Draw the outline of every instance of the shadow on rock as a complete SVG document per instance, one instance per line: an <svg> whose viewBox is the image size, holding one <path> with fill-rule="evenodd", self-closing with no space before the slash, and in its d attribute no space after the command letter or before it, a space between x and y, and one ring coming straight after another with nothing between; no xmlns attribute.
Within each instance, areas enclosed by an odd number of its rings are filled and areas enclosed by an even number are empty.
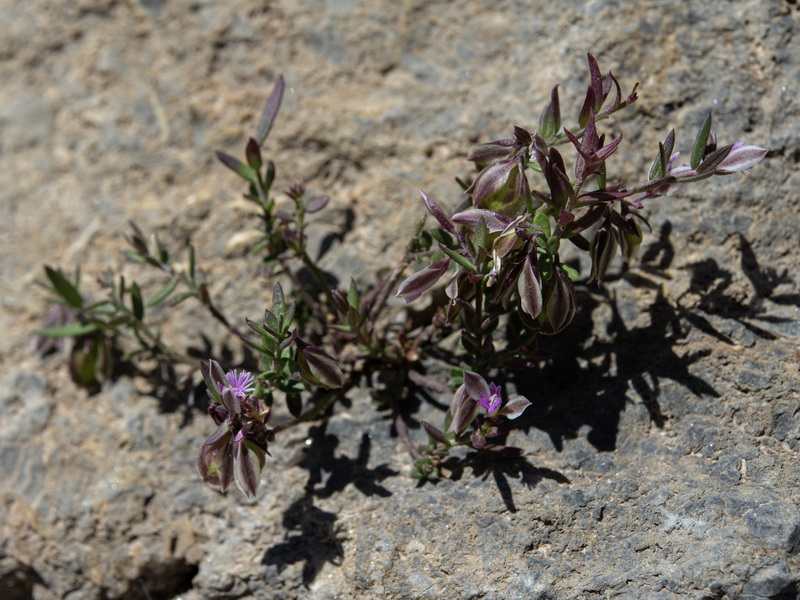
<svg viewBox="0 0 800 600"><path fill-rule="evenodd" d="M679 302L687 297L695 297L694 310L683 309L682 315L700 330L728 344L735 343L729 337L715 330L705 315L736 321L758 338L772 340L779 337L757 322L778 325L796 322L795 320L766 314L765 300L783 306L800 306L800 294L776 294L776 289L781 285L794 283L786 269L779 273L775 268L760 266L750 243L739 232L738 236L741 272L746 277L755 293L744 303L733 288L734 278L733 272L719 266L714 259L706 259L683 266L691 273L690 287L678 298Z"/></svg>
<svg viewBox="0 0 800 600"><path fill-rule="evenodd" d="M512 513L516 513L517 509L514 500L509 478L522 482L528 489L532 489L540 482L545 479L550 479L558 483L569 483L569 479L561 473L552 469L535 467L524 456L513 460L499 461L490 459L475 453L474 458L470 457L468 464L472 467L473 476L485 478L492 476L507 510Z"/></svg>
<svg viewBox="0 0 800 600"><path fill-rule="evenodd" d="M288 565L304 561L302 580L305 587L313 582L325 563L329 562L337 566L341 564L343 551L336 524L336 515L313 506L313 497L307 494L294 502L284 514L283 523L288 532L283 542L268 549L261 560L264 566L275 566L280 574Z"/></svg>
<svg viewBox="0 0 800 600"><path fill-rule="evenodd" d="M531 398L541 398L546 404L543 410L523 416L522 427L535 426L547 432L557 449L562 450L564 439L574 439L583 425L591 428L587 438L599 451L615 450L620 416L628 402L643 402L655 426L662 428L666 420L658 401L661 391L660 382L665 379L672 380L698 396L719 397L719 393L703 378L692 373L692 365L709 354L708 350L686 351L690 331L694 328L722 342L733 345L734 341L706 317L736 321L760 339L774 339L776 335L752 322L784 323L789 320L765 314L764 300L791 305L800 304L800 296L775 294L778 285L792 282L787 273L760 267L750 244L739 234L740 268L757 294L750 302L742 302L732 287L736 274L709 259L686 266L692 273L689 289L673 304L664 295L660 278L667 278L665 270L670 267L675 253L669 238L671 226L666 222L661 229L659 239L644 251L638 272L625 271L620 277L637 288L656 291L656 298L647 309L649 325L629 327L622 316L636 309L622 303L608 287L580 290L578 303L581 309L571 326L555 338L549 349L554 352L534 379L523 372L511 376L519 392ZM594 338L594 311L604 305L610 306L612 316L606 327L606 340ZM697 301L688 309L680 300L690 293Z"/></svg>
<svg viewBox="0 0 800 600"><path fill-rule="evenodd" d="M309 476L304 495L293 503L284 514L283 524L287 531L285 541L267 550L261 564L275 566L279 573L289 565L304 560L303 583L307 586L314 580L326 562L339 566L343 555L342 544L335 514L322 510L314 505L314 498L327 498L343 490L350 483L364 495L386 497L392 493L379 483L387 478L398 475L398 472L382 464L371 470L368 466L371 442L367 434L362 435L357 456L353 458L335 454L339 442L337 436L325 433L327 424L312 428L309 435L310 443L306 455L298 465L309 470Z"/></svg>

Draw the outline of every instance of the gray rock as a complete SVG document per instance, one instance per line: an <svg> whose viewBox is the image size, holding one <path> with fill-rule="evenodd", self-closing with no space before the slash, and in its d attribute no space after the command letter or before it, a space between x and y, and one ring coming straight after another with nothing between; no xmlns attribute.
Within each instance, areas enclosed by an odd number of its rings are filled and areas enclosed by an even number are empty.
<svg viewBox="0 0 800 600"><path fill-rule="evenodd" d="M443 2L367 0L192 3L37 0L0 7L0 159L0 299L0 366L0 486L6 518L0 521L0 583L11 598L125 599L164 598L540 599L571 598L794 598L800 585L798 372L798 149L800 145L796 5L782 0L734 0L725 5L679 2ZM452 177L472 176L464 157L471 144L509 136L512 125L535 127L552 85L559 83L565 117L574 113L585 89L587 50L627 88L640 80L640 103L609 126L625 135L616 172L629 183L644 175L665 134L675 126L684 156L706 112L712 109L720 141L742 139L771 147L770 157L750 174L704 182L644 207L654 231L630 270L598 290L581 288L582 309L573 332L541 342L555 357L527 378L534 403L510 441L528 451L524 461L493 465L471 460L451 479L418 487L408 477L410 460L365 390L354 390L325 426L317 424L279 436L256 500L246 501L235 491L223 496L199 482L193 457L213 426L197 408L178 406L141 377L122 377L92 397L71 385L58 355L41 360L26 348L47 307L31 283L43 264L82 269L89 294L101 298L93 277L118 264L128 217L160 236L175 254L190 237L220 305L236 319L260 317L273 287L244 254L254 227L234 176L213 163L212 150L239 151L277 74L285 74L290 91L264 152L278 164L277 191L302 178L314 193L331 193L333 201L309 228L314 253L326 251L323 266L341 281L365 281L403 254L404 239L423 212L417 188L449 208L460 198ZM180 317L152 313L176 347L233 347L232 365L241 359L239 346L188 301ZM423 401L414 417L440 423L442 410ZM426 439L419 428L411 429L415 443ZM126 277L148 277L126 265Z"/></svg>

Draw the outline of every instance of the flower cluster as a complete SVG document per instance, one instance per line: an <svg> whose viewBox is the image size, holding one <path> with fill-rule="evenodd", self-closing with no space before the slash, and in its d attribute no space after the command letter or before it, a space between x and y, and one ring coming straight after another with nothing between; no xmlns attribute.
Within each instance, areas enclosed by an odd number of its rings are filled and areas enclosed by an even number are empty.
<svg viewBox="0 0 800 600"><path fill-rule="evenodd" d="M226 373L215 360L201 363L201 369L211 400L208 412L218 429L203 444L197 458L197 466L205 482L219 487L224 493L233 481L246 496L251 497L256 493L268 450L268 444L274 440L274 432L267 427L271 411L252 395L255 389L253 376L249 372L233 370Z"/></svg>

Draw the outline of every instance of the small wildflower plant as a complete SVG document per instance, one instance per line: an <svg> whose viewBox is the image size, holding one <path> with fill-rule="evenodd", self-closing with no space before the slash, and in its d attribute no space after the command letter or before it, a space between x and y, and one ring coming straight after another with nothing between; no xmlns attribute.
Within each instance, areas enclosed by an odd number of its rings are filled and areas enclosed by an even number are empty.
<svg viewBox="0 0 800 600"><path fill-rule="evenodd" d="M582 283L578 269L562 260L562 245L567 242L588 256L590 267L585 283L602 284L616 255L631 260L650 226L642 213L644 201L679 192L682 187L718 175L746 173L763 159L768 150L739 141L719 147L709 114L699 128L685 162L680 162L673 130L658 144L646 179L632 184L610 180L608 164L624 139L621 134L600 131L607 118L637 102L637 83L625 97L613 73L602 74L594 57L588 55L589 85L574 121L564 125L558 87L554 87L535 128L514 127L511 137L479 145L466 156L478 173L470 183L462 183L461 201L453 211L420 190L424 210L433 218L433 227L425 229L422 221L411 234L404 259L366 289L353 280L346 289L336 289L307 251L306 219L327 207L329 196L311 194L298 182L277 198L271 193L277 167L261 150L279 112L285 85L280 77L265 106L255 135L246 143L243 161L221 151L216 157L247 184L246 199L253 203L263 234L254 251L268 276L292 283L288 297L278 282L262 321L243 320L248 329L240 329L212 302L203 271L195 265L194 248L188 247L186 265L177 265L156 237L154 249L134 224L128 259L161 272L163 286L147 298L138 284L108 275L100 280L108 295L100 301L88 301L79 280L47 266L47 287L55 305L38 340L42 349L60 346L69 353L73 378L83 385L97 384L112 374L116 347L135 343L120 360L180 364L189 359L166 345L160 331L147 323L145 311L162 303L175 306L192 297L258 356L257 368L227 370L211 357L199 364L209 397L208 414L216 429L201 446L196 463L203 479L225 492L233 482L247 496L255 496L271 445L282 430L329 416L337 402L369 372L387 384L375 398L378 409L388 411L414 462L412 476L421 479L440 478L457 446L499 458L518 458L524 450L507 445L508 434L537 399L515 393L509 373L536 370L541 359L539 335L555 335L569 326L578 310L575 286ZM440 424L420 421L428 442L414 443L403 404L420 386L452 398ZM435 311L429 324L398 327L387 311L392 294L410 304L429 294ZM425 367L446 357L447 380L425 376ZM269 425L276 402L283 401L290 419L277 426ZM301 279L298 263L311 276L312 285ZM444 295L428 293L442 282ZM417 272L406 273L412 262L419 265Z"/></svg>

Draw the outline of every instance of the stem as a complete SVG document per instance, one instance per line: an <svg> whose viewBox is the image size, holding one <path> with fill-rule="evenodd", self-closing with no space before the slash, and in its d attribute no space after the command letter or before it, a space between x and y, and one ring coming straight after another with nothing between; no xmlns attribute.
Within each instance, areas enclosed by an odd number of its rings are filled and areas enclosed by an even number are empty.
<svg viewBox="0 0 800 600"><path fill-rule="evenodd" d="M322 272L311 259L304 248L297 253L304 265L311 273L320 289L324 292L328 300L329 305L331 308L335 307L335 303L333 302L332 291L323 273Z"/></svg>
<svg viewBox="0 0 800 600"><path fill-rule="evenodd" d="M419 449L415 446L411 440L405 423L400 414L396 413L395 415L394 424L400 438L413 458L417 460L424 458Z"/></svg>

